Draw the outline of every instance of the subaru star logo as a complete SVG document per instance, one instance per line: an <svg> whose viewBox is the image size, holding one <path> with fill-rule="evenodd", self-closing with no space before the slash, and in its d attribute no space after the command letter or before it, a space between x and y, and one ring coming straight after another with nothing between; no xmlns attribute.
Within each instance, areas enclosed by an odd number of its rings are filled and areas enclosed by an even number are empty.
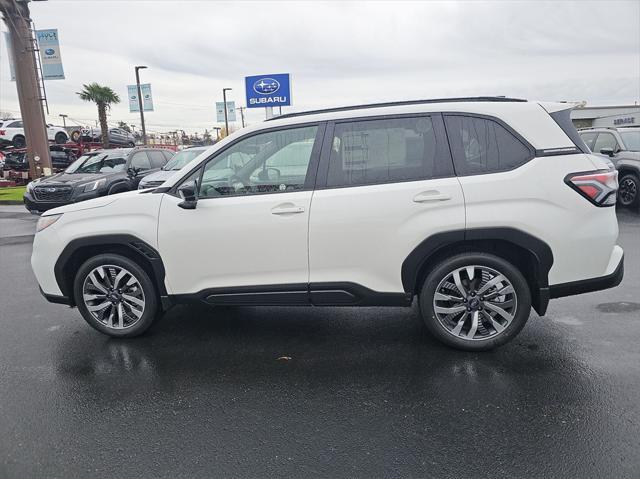
<svg viewBox="0 0 640 479"><path fill-rule="evenodd" d="M280 83L276 80L272 78L263 78L258 80L254 83L253 88L256 93L265 95L274 93L278 91L280 87Z"/></svg>
<svg viewBox="0 0 640 479"><path fill-rule="evenodd" d="M50 193L56 192L56 188L54 187L50 187L45 190Z"/></svg>
<svg viewBox="0 0 640 479"><path fill-rule="evenodd" d="M45 50L45 54L49 56L53 55L55 54L55 50L50 48L49 48Z"/></svg>

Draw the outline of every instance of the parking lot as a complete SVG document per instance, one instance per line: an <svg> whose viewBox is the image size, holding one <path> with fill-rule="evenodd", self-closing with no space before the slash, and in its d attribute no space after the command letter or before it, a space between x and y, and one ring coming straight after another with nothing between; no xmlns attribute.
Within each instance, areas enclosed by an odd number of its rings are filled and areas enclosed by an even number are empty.
<svg viewBox="0 0 640 479"><path fill-rule="evenodd" d="M506 346L489 353L466 353L448 349L426 335L416 308L235 308L175 307L143 337L131 340L110 339L89 328L77 311L48 303L40 296L29 262L35 218L19 206L0 206L0 477L283 477L639 477L640 463L640 215L620 211L620 243L626 251L625 279L617 289L552 301L544 319L533 315L520 336Z"/></svg>

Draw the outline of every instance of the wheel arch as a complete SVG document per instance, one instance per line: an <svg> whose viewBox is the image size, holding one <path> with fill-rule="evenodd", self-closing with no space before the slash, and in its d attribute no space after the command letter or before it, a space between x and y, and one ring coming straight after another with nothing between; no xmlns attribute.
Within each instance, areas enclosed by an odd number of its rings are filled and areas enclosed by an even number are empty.
<svg viewBox="0 0 640 479"><path fill-rule="evenodd" d="M624 160L618 161L617 169L619 173L619 179L625 174L629 174L629 173L633 174L637 177L640 177L640 162L632 163Z"/></svg>
<svg viewBox="0 0 640 479"><path fill-rule="evenodd" d="M109 253L122 255L135 262L147 273L156 287L156 291L163 307L167 304L167 292L164 284L165 272L163 263L158 252L146 242L132 235L100 235L75 239L68 244L62 252L55 264L54 271L57 283L63 295L69 298L70 307L76 305L73 289L73 284L76 273L82 264L88 259L99 254Z"/></svg>
<svg viewBox="0 0 640 479"><path fill-rule="evenodd" d="M425 239L409 254L402 264L401 277L404 291L413 295L418 293L429 270L445 258L464 252L480 252L491 253L512 263L523 273L531 291L533 308L541 315L545 314L549 299L548 274L553 264L553 256L551 248L542 240L522 231L511 228L482 228L478 229L461 230L439 233Z"/></svg>

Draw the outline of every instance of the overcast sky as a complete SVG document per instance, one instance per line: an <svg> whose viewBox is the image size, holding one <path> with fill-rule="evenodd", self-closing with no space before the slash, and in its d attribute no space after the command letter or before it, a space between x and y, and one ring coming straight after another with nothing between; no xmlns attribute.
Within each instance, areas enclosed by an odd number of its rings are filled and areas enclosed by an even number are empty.
<svg viewBox="0 0 640 479"><path fill-rule="evenodd" d="M97 116L95 105L81 102L75 93L86 83L95 82L112 87L124 101L112 109L109 120L114 123L120 120L139 124L139 116L128 112L126 85L135 82L133 65L146 65L150 68L141 72L143 82L151 82L156 110L146 115L149 130L158 132L179 129L202 131L215 125L214 101L221 101L221 88L232 87L229 98L244 106L244 76L288 72L292 77L292 107L282 109L288 111L372 102L454 96L501 95L548 100L585 100L590 104L632 104L640 99L640 1L584 1L410 2L390 1L368 2L257 2L89 0L51 0L29 4L37 29L58 28L66 79L46 82L50 112L49 121L60 124L60 112L85 124L93 123ZM10 81L6 49L2 38L0 65L0 110L20 115L14 82ZM264 109L249 111L249 123L263 120Z"/></svg>

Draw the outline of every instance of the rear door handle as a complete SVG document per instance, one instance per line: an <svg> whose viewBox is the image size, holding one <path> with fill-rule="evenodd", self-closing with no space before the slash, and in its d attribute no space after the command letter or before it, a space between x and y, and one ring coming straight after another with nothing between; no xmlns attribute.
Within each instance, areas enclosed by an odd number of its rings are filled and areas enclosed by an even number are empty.
<svg viewBox="0 0 640 479"><path fill-rule="evenodd" d="M442 201L446 201L451 199L450 195L435 190L428 191L422 192L413 197L413 201L417 203L437 202Z"/></svg>
<svg viewBox="0 0 640 479"><path fill-rule="evenodd" d="M271 213L277 215L299 214L304 212L305 208L301 206L294 206L296 205L291 206L277 206L271 209Z"/></svg>

